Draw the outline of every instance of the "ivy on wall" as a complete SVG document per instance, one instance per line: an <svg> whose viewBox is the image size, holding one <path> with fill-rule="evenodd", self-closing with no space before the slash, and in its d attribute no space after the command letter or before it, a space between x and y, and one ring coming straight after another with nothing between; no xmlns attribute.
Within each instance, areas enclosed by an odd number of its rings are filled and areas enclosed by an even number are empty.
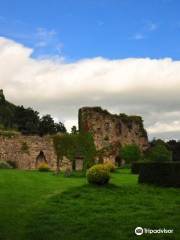
<svg viewBox="0 0 180 240"><path fill-rule="evenodd" d="M60 168L60 164L63 159L64 155L65 156L70 160L72 161L72 164L74 164L75 160L79 157L83 158L83 166L84 170L93 165L95 156L96 154L96 149L94 143L93 136L89 133L79 133L77 134L73 134L57 135L53 137L54 146L57 157L57 172L59 172Z"/></svg>
<svg viewBox="0 0 180 240"><path fill-rule="evenodd" d="M29 147L26 142L23 142L21 146L21 150L23 154L24 153L29 154Z"/></svg>

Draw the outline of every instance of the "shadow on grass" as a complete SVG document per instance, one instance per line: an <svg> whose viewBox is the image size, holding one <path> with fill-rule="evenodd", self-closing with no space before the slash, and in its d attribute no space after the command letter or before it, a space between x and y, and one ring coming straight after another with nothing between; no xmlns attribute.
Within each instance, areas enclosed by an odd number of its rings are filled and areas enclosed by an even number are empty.
<svg viewBox="0 0 180 240"><path fill-rule="evenodd" d="M124 186L120 187L110 184L105 187L86 185L80 187L72 188L60 194L57 194L49 198L46 203L41 206L37 211L32 214L31 220L28 224L26 230L27 230L25 239L40 240L60 240L58 239L67 240L98 240L135 239L134 230L137 226L152 228L167 227L167 228L178 227L179 217L177 213L178 206L176 197L177 193L174 191L169 190L167 192L158 188L134 186ZM150 235L142 236L141 239L167 239L163 234L154 236ZM167 208L166 204L171 201L171 207ZM175 239L174 236L168 235L168 239Z"/></svg>

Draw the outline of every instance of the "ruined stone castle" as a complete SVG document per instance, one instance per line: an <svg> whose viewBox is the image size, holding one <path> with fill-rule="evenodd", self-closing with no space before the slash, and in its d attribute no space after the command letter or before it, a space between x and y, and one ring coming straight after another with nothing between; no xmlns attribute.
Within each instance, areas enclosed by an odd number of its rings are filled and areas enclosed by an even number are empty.
<svg viewBox="0 0 180 240"><path fill-rule="evenodd" d="M82 131L91 132L93 136L97 152L97 162L102 162L111 161L120 164L121 160L119 157L119 150L122 145L136 143L142 151L148 148L148 140L146 131L145 131L141 117L137 116L128 116L124 114L117 115L111 114L105 110L103 110L99 107L84 107L79 110L79 130ZM41 137L39 136L27 136L15 133L10 135L0 134L0 160L12 162L19 168L24 169L35 169L40 162L47 162L51 169L56 169L56 155L54 149L52 137L48 136ZM71 162L64 158L61 168L71 167ZM79 171L82 167L83 163L77 164Z"/></svg>
<svg viewBox="0 0 180 240"><path fill-rule="evenodd" d="M99 107L84 107L79 110L79 127L80 131L86 131L92 133L97 151L100 153L98 161L102 162L109 161L116 162L120 165L121 160L119 157L119 148L127 144L135 144L139 146L142 152L148 148L148 139L146 131L144 128L142 118L139 116L128 116L124 114L111 114L107 111L102 109Z"/></svg>

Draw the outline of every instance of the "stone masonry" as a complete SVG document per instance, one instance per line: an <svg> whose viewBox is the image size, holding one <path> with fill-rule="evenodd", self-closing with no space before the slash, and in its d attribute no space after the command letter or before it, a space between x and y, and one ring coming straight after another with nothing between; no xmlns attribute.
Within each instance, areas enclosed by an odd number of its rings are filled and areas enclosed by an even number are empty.
<svg viewBox="0 0 180 240"><path fill-rule="evenodd" d="M24 169L34 169L38 167L38 160L39 161L40 161L40 157L42 154L44 158L44 162L48 163L49 167L52 169L56 169L56 160L57 158L54 149L53 143L53 139L49 136L40 137L38 136L27 136L19 134L17 134L10 136L6 136L0 135L0 160L14 162L17 167L17 168ZM66 167L70 167L71 169L71 162L65 158L64 158L61 166L61 169L65 169ZM41 158L41 162L39 162L40 163L42 163L42 156Z"/></svg>
<svg viewBox="0 0 180 240"><path fill-rule="evenodd" d="M136 144L140 147L141 151L147 150L148 146L148 139L147 134L144 128L142 119L138 116L128 116L124 114L120 114L118 115L114 114L110 114L108 111L104 110L99 107L84 107L79 110L79 127L80 131L86 131L92 133L97 151L101 152L101 157L104 159L99 159L100 162L112 161L113 162L118 161L119 151L120 147L129 144Z"/></svg>

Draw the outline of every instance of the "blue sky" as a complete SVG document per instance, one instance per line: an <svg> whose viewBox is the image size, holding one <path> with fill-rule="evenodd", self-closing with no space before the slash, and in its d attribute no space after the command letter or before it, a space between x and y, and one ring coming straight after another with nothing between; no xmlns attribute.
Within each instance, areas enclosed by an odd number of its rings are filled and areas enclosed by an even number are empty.
<svg viewBox="0 0 180 240"><path fill-rule="evenodd" d="M170 57L174 59L179 59L180 51L180 47L179 43L180 39L180 0L83 0L37 0L26 1L22 0L0 0L0 35L14 40L34 49L33 57L39 57L49 55L63 55L67 61L73 61L84 58L90 58L100 56L111 59L117 59L131 57L142 57L159 58Z"/></svg>

